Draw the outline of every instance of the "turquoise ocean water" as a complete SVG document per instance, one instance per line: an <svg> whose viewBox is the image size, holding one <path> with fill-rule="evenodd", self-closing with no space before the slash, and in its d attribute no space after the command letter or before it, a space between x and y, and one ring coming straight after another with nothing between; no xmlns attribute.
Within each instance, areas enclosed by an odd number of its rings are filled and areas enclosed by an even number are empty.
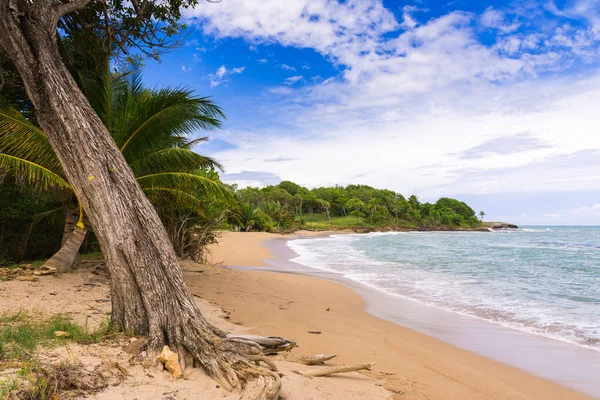
<svg viewBox="0 0 600 400"><path fill-rule="evenodd" d="M290 240L287 245L299 255L293 261L310 267L342 274L346 277L387 293L516 329L600 351L600 227L526 227L521 229L491 232L395 232L341 235L322 238Z"/></svg>

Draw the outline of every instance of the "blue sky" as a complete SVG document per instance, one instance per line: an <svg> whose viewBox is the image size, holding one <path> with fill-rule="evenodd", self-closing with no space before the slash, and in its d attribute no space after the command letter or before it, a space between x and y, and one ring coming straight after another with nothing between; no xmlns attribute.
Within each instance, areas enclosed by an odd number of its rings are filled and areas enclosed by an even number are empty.
<svg viewBox="0 0 600 400"><path fill-rule="evenodd" d="M257 187L288 179L310 187L339 184L360 183L396 190L407 196L415 192L423 201L434 201L441 196L454 196L487 213L487 218L507 220L522 224L600 224L600 0L449 1L335 0L224 0L217 4L205 2L183 12L189 29L181 47L166 54L160 63L148 61L143 76L149 86L187 86L206 96L212 96L228 115L224 129L210 134L211 142L196 149L215 157L226 166L225 181Z"/></svg>

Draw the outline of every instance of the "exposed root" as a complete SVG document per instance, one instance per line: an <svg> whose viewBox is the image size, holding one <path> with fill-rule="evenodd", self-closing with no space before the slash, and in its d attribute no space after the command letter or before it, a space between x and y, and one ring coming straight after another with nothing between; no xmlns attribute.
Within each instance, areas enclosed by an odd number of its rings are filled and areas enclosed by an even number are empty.
<svg viewBox="0 0 600 400"><path fill-rule="evenodd" d="M252 343L258 345L262 350L266 354L282 352L283 351L289 351L298 346L295 341L275 336L268 336L270 337L251 335L235 335L229 334L225 337L231 341L242 343Z"/></svg>
<svg viewBox="0 0 600 400"><path fill-rule="evenodd" d="M321 354L313 356L306 356L289 353L281 355L283 360L296 363L307 365L319 365L336 357L336 354L327 355Z"/></svg>
<svg viewBox="0 0 600 400"><path fill-rule="evenodd" d="M304 376L311 377L319 377L331 375L341 373L351 372L363 370L368 370L376 364L373 361L372 363L349 365L343 365L326 368L303 371L294 371L294 372Z"/></svg>
<svg viewBox="0 0 600 400"><path fill-rule="evenodd" d="M281 381L279 375L267 369L260 367L255 367L251 368L246 368L238 372L247 383L239 400L274 400L278 398L281 386Z"/></svg>
<svg viewBox="0 0 600 400"><path fill-rule="evenodd" d="M263 362L269 366L269 367L272 371L276 371L278 370L276 366L268 357L264 356L256 355L258 356L247 356L249 360L255 362L256 365L260 365L259 362Z"/></svg>

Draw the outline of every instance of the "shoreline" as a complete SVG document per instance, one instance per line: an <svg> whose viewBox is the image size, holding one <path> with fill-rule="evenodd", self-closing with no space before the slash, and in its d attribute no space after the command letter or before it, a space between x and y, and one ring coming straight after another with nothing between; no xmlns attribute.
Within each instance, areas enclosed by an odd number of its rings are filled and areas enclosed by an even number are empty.
<svg viewBox="0 0 600 400"><path fill-rule="evenodd" d="M413 394L407 398L507 398L582 399L591 397L567 387L564 382L557 383L506 364L506 360L496 361L492 355L481 356L477 348L463 349L435 335L435 330L447 330L448 326L454 326L450 333L458 337L470 329L460 326L463 321L460 316L440 309L429 316L431 320L427 331L411 325L409 316L402 321L380 311L398 308L398 303L381 304L381 298L373 299L363 285L323 272L317 274L289 261L291 250L284 245L286 241L303 237L315 236L314 232L286 236L267 234L252 237L252 233L243 233L237 236L231 231L212 254L226 265L236 269L224 269L222 273L239 282L236 292L243 292L230 297L218 288L208 289L207 284L191 285L194 289L201 289L202 296L232 309L232 314L246 325L256 327L257 333L288 336L296 338L304 353L308 349L317 353L334 352L340 354L340 361L351 362L376 361L375 374L392 374L394 383L403 382L403 392ZM489 328L474 330L482 335L476 345L485 347L494 336ZM243 255L238 254L229 263L227 254L235 251L241 240L246 250ZM253 246L263 248L257 253L268 256L259 260L250 250ZM289 306L300 302L304 304L290 316ZM308 330L322 331L323 335L305 335ZM277 325L271 320L280 313L284 314ZM365 352L375 359L364 359L365 350L355 351L364 347L370 349ZM404 303L401 310L416 312ZM322 348L323 343L342 349ZM324 304L330 304L331 313L323 309ZM248 300L248 292L260 298ZM407 381L414 382L407 392ZM325 236L336 232L320 232ZM270 294L261 297L263 290ZM455 322L448 325L447 318Z"/></svg>

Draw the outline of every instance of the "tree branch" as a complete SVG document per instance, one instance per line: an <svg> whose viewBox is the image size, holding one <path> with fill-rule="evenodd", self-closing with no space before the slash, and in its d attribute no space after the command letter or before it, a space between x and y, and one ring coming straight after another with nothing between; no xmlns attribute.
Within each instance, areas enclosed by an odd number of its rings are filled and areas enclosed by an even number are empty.
<svg viewBox="0 0 600 400"><path fill-rule="evenodd" d="M92 0L71 0L67 2L57 6L57 11L60 17L68 14L82 9L86 7Z"/></svg>

